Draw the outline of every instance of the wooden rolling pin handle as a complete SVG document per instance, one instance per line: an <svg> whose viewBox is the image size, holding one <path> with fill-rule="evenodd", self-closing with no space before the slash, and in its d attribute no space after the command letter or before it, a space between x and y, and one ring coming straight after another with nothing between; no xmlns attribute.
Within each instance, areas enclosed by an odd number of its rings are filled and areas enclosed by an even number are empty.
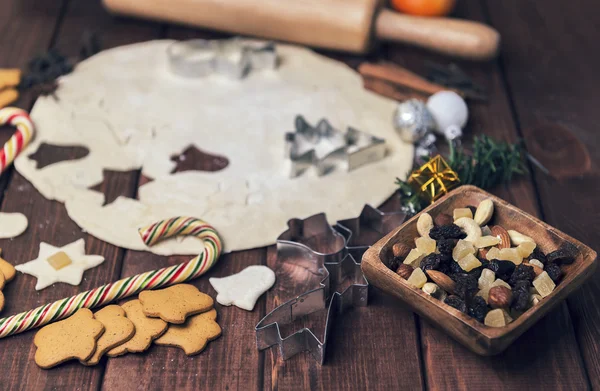
<svg viewBox="0 0 600 391"><path fill-rule="evenodd" d="M443 18L408 16L385 9L378 14L375 23L375 34L378 39L395 41L422 47L452 56L475 60L488 60L494 58L498 52L500 41L500 34L492 28L483 24L471 21Z"/></svg>

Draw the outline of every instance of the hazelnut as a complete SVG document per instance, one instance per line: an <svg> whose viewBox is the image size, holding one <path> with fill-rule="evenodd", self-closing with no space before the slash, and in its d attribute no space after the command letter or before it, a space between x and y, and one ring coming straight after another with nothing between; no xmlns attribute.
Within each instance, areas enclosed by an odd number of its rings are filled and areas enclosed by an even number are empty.
<svg viewBox="0 0 600 391"><path fill-rule="evenodd" d="M504 286L494 286L489 290L488 301L489 306L495 309L500 308L508 308L512 301L512 291Z"/></svg>
<svg viewBox="0 0 600 391"><path fill-rule="evenodd" d="M449 225L453 223L454 221L453 217L451 215L444 213L440 213L435 217L434 221L436 226L440 226Z"/></svg>
<svg viewBox="0 0 600 391"><path fill-rule="evenodd" d="M410 250L410 248L405 245L400 243L397 243L392 246L392 250L394 257L403 257L407 255Z"/></svg>
<svg viewBox="0 0 600 391"><path fill-rule="evenodd" d="M413 267L407 264L401 264L398 268L396 272L399 276L406 280L409 278L412 273L414 269Z"/></svg>

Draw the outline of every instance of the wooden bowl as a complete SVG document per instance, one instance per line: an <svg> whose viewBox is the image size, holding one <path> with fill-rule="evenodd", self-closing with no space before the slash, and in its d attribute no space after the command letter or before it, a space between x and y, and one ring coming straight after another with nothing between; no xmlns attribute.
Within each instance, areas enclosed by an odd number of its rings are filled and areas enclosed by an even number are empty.
<svg viewBox="0 0 600 391"><path fill-rule="evenodd" d="M514 229L533 238L541 250L548 253L557 249L567 242L579 249L579 254L573 264L561 266L564 275L552 293L506 326L498 328L489 327L437 299L410 285L387 266L393 260L392 247L395 243L403 243L414 249L414 238L419 236L415 225L420 213L409 220L372 246L363 256L362 270L370 283L407 303L412 309L477 354L489 356L502 352L516 339L590 277L596 268L597 253L587 246L501 199L473 186L461 186L421 212L426 212L434 217L441 212L451 214L455 208L478 205L480 201L489 198L494 202L495 210L491 223L509 229Z"/></svg>

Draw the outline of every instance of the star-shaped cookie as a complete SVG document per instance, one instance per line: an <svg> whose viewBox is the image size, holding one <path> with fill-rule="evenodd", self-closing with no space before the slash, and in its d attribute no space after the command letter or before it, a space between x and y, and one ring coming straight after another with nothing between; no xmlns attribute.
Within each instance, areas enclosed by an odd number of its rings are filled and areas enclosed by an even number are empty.
<svg viewBox="0 0 600 391"><path fill-rule="evenodd" d="M183 349L188 356L197 354L203 351L208 342L218 338L221 334L221 328L216 322L217 314L214 308L211 310L201 314L189 317L185 323L180 325L171 324L166 332L159 338L155 342L155 344L169 346L174 346Z"/></svg>
<svg viewBox="0 0 600 391"><path fill-rule="evenodd" d="M23 273L29 274L37 278L36 290L41 290L57 282L62 282L76 286L80 284L83 276L84 271L99 265L104 261L104 257L99 255L85 255L85 242L82 238L61 248L59 248L43 242L41 243L38 258L27 263L15 266L15 269ZM47 259L60 254L64 260L65 254L72 263L66 265L62 264L56 269Z"/></svg>

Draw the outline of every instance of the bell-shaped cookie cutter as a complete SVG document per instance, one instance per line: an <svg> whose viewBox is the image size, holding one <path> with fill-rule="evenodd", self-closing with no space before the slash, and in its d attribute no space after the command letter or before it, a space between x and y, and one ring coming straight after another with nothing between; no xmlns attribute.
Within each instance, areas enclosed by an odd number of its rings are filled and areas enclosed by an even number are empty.
<svg viewBox="0 0 600 391"><path fill-rule="evenodd" d="M383 235L402 223L407 216L401 212L385 213L366 204L359 218L338 221L334 227L330 226L324 213L311 216L306 219L293 219L288 222L289 229L280 235L277 241L277 254L278 260L292 257L301 260L299 264L306 263L307 270L316 267L323 277L319 286L285 302L265 316L256 326L256 338L258 350L263 350L275 345L279 346L280 355L285 360L301 352L308 351L317 362L322 365L325 359L327 342L337 315L354 306L359 307L368 305L368 283L361 270L360 263L362 255L369 246L363 245L351 246L353 233L357 233L361 226L367 226ZM303 328L286 337L281 337L280 324L288 324L299 318L327 308L324 336L322 341L308 328ZM300 242L307 238L308 231L314 236L331 235L334 239L335 250L327 253L321 253ZM335 288L347 278L351 279L352 284L340 293Z"/></svg>

